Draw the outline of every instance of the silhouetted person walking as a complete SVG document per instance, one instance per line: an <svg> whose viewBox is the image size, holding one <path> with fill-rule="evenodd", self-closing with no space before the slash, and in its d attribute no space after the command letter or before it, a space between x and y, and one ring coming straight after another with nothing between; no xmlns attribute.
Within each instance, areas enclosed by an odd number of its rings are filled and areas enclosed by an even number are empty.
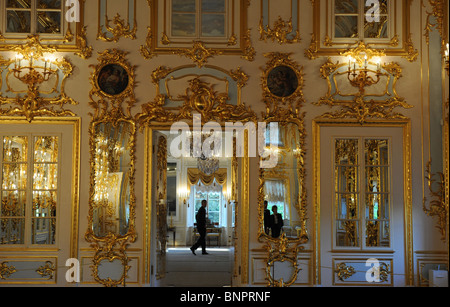
<svg viewBox="0 0 450 307"><path fill-rule="evenodd" d="M206 210L207 202L206 200L202 200L201 206L198 211L196 215L197 230L200 236L196 243L190 248L193 254L196 255L195 250L200 247L202 248L202 253L203 255L207 255L206 248Z"/></svg>

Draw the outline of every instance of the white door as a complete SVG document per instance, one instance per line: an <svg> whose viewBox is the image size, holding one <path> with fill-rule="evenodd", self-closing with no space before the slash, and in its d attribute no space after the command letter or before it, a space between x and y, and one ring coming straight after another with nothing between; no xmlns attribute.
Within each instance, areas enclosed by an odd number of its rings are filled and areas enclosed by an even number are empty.
<svg viewBox="0 0 450 307"><path fill-rule="evenodd" d="M404 286L406 273L405 246L404 153L404 127L356 126L330 126L322 125L320 129L320 258L319 266L321 285L326 286L365 285Z"/></svg>

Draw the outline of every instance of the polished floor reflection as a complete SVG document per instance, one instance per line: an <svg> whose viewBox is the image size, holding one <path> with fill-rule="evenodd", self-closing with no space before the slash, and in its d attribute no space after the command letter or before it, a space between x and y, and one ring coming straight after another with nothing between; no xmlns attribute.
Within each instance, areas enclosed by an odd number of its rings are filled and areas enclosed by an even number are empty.
<svg viewBox="0 0 450 307"><path fill-rule="evenodd" d="M166 262L166 276L161 282L161 286L170 287L222 287L231 285L231 281L233 265L234 248L207 248L208 255L202 255L200 250L195 257L191 252L188 247L181 247L179 248L168 248Z"/></svg>

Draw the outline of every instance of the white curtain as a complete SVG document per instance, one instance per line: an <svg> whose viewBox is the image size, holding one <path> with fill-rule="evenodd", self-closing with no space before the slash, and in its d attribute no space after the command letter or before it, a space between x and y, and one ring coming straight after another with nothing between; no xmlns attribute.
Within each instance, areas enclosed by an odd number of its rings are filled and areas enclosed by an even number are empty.
<svg viewBox="0 0 450 307"><path fill-rule="evenodd" d="M286 190L285 191L284 181L280 180L274 181L276 180L266 180L265 183L265 199L269 202L285 202Z"/></svg>

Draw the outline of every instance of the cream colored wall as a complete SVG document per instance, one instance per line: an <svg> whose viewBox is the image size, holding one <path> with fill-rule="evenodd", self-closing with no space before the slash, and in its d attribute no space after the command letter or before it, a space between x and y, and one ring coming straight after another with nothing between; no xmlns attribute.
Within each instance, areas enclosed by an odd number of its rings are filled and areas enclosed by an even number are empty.
<svg viewBox="0 0 450 307"><path fill-rule="evenodd" d="M89 137L88 130L90 118L88 114L91 110L88 104L91 85L89 78L94 69L88 65L97 65L97 52L114 48L130 52L126 58L131 64L136 66L136 86L135 91L137 103L133 110L133 115L141 111L140 106L155 98L156 89L150 80L151 72L161 65L172 68L193 63L188 58L172 55L159 55L150 60L144 59L139 52L139 48L145 41L149 24L149 7L146 0L137 0L137 40L122 38L116 43L104 42L96 39L97 31L98 6L97 1L90 0L85 3L85 24L87 28L87 43L93 47L93 56L86 60L72 54L63 54L75 67L73 74L67 81L66 92L68 96L79 102L79 105L67 107L82 119L79 228L79 259L85 259L93 254L84 237L87 225L89 190ZM415 108L400 111L412 120L412 178L414 250L416 257L414 264L416 273L420 259L441 257L447 246L439 238L439 234L435 228L436 222L434 218L427 217L421 208L424 188L424 167L429 158L428 115L429 96L427 79L429 74L442 72L428 72L427 43L423 37L429 1L411 1L411 30L414 47L419 50L419 58L412 63L401 57L388 57L385 61L397 61L403 69L403 76L397 84L397 93ZM314 188L312 178L313 171L312 130L312 120L328 110L326 106L318 107L311 104L327 93L327 81L321 78L319 70L326 58L310 60L304 56L304 51L308 48L313 30L312 7L310 0L301 0L300 33L302 41L291 45L280 45L276 43L260 41L258 29L261 14L259 1L254 0L249 3L248 24L251 29L251 40L256 52L255 60L250 62L237 56L218 56L208 60L208 64L218 66L226 70L233 70L239 67L249 76L248 84L243 88L242 99L248 105L260 116L266 107L262 101L261 69L266 63L265 52L292 52L291 58L304 67L304 97L306 101L303 110L306 114L305 122L307 134L306 139L306 184L308 199L308 225L310 234L313 234L313 207L312 196ZM143 285L144 218L143 200L145 147L144 133L138 133L136 152L136 223L138 234L137 241L129 246L128 254L132 259L128 285ZM258 170L258 160L253 158L250 163L249 240L248 244L249 256L247 264L241 263L242 267L248 270L242 281L242 285L257 283L262 276L259 259L263 257L262 246L257 240L258 228L257 212ZM290 10L290 0L277 1L277 14L288 15L286 10ZM300 277L305 284L315 284L312 275ZM89 270L83 270L84 282L92 280ZM310 259L311 253L305 253L300 256ZM306 250L312 250L312 245L307 243ZM427 6L422 8L422 2ZM448 98L448 84L446 92Z"/></svg>
<svg viewBox="0 0 450 307"><path fill-rule="evenodd" d="M132 65L136 65L136 77L137 85L135 90L137 102L134 112L140 112L140 105L152 100L156 94L156 89L150 81L150 73L159 66L166 66L172 68L192 63L188 58L172 55L159 55L150 60L145 60L139 53L139 46L143 44L146 37L149 18L149 9L146 0L137 0L137 40L132 40L122 37L118 43L108 43L96 40L97 14L97 1L87 1L85 11L85 23L88 27L88 42L94 49L94 54L89 60L83 60L76 56L68 55L75 67L74 74L67 83L67 94L81 104L70 108L83 119L82 130L80 217L80 248L82 256L89 247L83 238L88 207L89 157L88 135L87 131L89 121L88 92L91 88L89 76L93 70L88 67L97 63L96 53L106 49L115 48L129 52L128 59ZM304 56L304 50L308 48L313 25L311 0L302 0L300 12L301 16L301 43L286 45L259 40L258 26L261 14L259 1L251 1L248 17L248 22L251 33L252 44L257 53L253 63L236 56L219 56L208 60L208 64L218 66L230 71L239 67L250 77L242 93L243 101L259 114L264 111L265 106L262 101L261 69L266 63L265 52L291 52L293 60L297 61L304 69L304 97L306 101L303 109L306 113L305 121L307 134L306 141L306 160L308 203L308 226L311 234L313 230L313 210L312 195L314 187L312 180L313 167L312 136L312 120L324 112L328 111L328 107L316 107L311 104L326 94L327 88L326 81L320 77L319 70L326 58L310 60ZM412 120L412 179L414 244L413 248L416 254L425 251L437 257L447 247L439 239L439 234L435 228L435 220L425 215L422 209L424 167L428 159L428 88L427 80L428 72L427 44L423 35L427 9L422 8L421 1L413 1L411 8L411 30L414 46L419 52L419 59L412 63L401 57L388 57L385 62L397 61L403 69L403 76L398 83L397 88L398 94L415 107L401 112ZM265 255L261 251L262 245L257 241L258 225L257 216L258 164L257 159L251 159L250 170L250 202L248 278L248 284L252 284L253 278L261 275L254 260ZM136 186L137 208L136 224L139 232L137 240L129 247L129 256L139 257L139 265L143 265L142 252L144 248L143 236L144 222L143 215L144 135L139 132L137 140L137 151ZM290 15L290 5L279 5L276 14L281 15ZM140 268L135 282L141 283L142 272ZM310 277L302 282L314 284ZM308 244L305 250L312 250L312 245ZM418 262L415 258L414 265L417 271Z"/></svg>

